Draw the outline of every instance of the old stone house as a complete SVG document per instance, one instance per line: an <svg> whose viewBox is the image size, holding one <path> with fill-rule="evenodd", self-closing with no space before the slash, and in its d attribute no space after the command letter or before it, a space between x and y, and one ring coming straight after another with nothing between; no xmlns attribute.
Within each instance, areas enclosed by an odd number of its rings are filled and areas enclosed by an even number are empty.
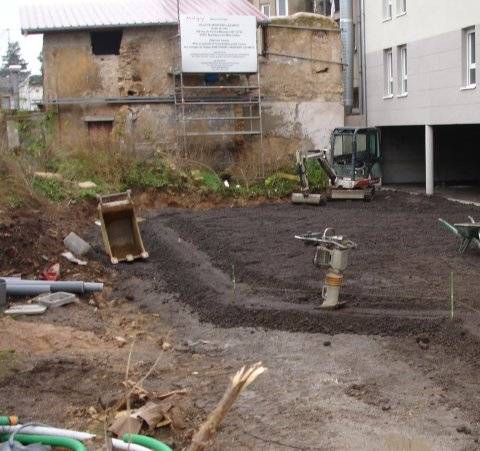
<svg viewBox="0 0 480 451"><path fill-rule="evenodd" d="M178 96L178 46L177 2L173 0L123 0L120 7L112 8L112 0L86 0L62 6L69 9L66 15L53 6L37 2L21 9L22 30L24 34L43 33L44 105L58 112L57 136L60 143L73 145L112 138L133 151L175 150L185 142L181 111L188 102ZM182 0L180 14L203 15L247 15L256 17L258 26L258 58L259 74L200 74L185 76L185 84L194 84L203 88L202 102L189 102L202 105L194 119L204 137L189 137L188 150L194 153L206 153L213 167L233 165L241 159L248 159L261 152L268 162L274 164L299 146L325 147L331 128L343 125L341 70L341 47L338 27L334 21L322 16L299 16L287 19L296 26L308 19L309 29L279 24L270 27L268 18L246 0L206 0L201 3ZM233 131L213 138L211 131L224 131L227 120L234 119ZM242 120L246 114L261 122L260 133L248 131L257 129L258 123ZM262 103L257 115L244 105ZM241 84L249 88L229 88ZM212 152L204 152L207 146Z"/></svg>

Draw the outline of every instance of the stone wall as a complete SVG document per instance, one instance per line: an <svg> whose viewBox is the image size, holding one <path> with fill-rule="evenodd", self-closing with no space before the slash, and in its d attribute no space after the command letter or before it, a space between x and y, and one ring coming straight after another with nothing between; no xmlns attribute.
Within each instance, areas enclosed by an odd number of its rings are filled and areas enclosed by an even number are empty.
<svg viewBox="0 0 480 451"><path fill-rule="evenodd" d="M89 31L44 34L44 75L45 99L77 99L74 104L58 106L58 140L60 145L77 145L94 142L101 127L92 127L91 118L111 120L112 136L120 146L149 154L158 150L173 151L179 147L174 106L171 101L173 90L172 68L176 27L124 28L119 54L98 56L92 53ZM188 139L189 158L201 160L218 169L236 170L235 166L242 164L251 168L258 166L262 149L267 166L278 166L299 147L326 147L331 128L343 125L341 70L341 45L338 31L317 31L289 28L293 26L315 27L336 29L336 23L327 18L310 14L300 14L274 22L275 27L267 26L263 33L263 56L259 57L263 106L263 121L264 139L243 137L197 138ZM152 96L165 98L163 103L143 104L110 104L92 101L100 97ZM245 81L234 77L222 77L221 84L234 85ZM232 107L229 114L244 115L241 109ZM207 126L218 127L219 121L214 121ZM198 83L200 79L190 80L189 83Z"/></svg>
<svg viewBox="0 0 480 451"><path fill-rule="evenodd" d="M335 22L327 17L306 13L301 13L285 18L272 19L272 24L266 28L266 34L263 45L263 52L265 56L260 59L260 65L262 84L262 92L264 96L263 121L267 145L272 137L274 142L281 141L287 153L293 153L298 147L307 148L324 148L328 146L330 133L333 128L344 125L344 117L342 101L341 63L341 49L340 36ZM314 31L305 28L314 28L331 29L336 31Z"/></svg>

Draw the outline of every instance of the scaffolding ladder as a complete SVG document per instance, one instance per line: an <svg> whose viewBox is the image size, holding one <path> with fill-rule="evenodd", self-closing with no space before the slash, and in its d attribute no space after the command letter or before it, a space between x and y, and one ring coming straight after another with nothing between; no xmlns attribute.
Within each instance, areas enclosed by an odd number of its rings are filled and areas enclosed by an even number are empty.
<svg viewBox="0 0 480 451"><path fill-rule="evenodd" d="M241 137L256 136L260 138L262 150L263 146L262 103L259 67L256 73L191 74L182 72L180 36L180 22L178 32L173 38L175 48L172 71L173 85L173 93L178 145L182 147L185 155L189 138L222 136ZM208 81L206 77L217 75L218 81ZM235 83L229 84L223 80L228 78L234 79Z"/></svg>

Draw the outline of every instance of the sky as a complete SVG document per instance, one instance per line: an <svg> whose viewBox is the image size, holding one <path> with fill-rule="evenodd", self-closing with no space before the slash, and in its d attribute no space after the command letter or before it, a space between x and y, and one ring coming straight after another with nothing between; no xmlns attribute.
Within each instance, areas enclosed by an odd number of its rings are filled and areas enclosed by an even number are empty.
<svg viewBox="0 0 480 451"><path fill-rule="evenodd" d="M0 0L0 55L4 56L8 43L8 38L11 41L19 41L21 48L23 58L27 61L29 69L32 73L40 74L40 64L38 57L42 49L42 35L36 35L22 36L20 26L19 5L43 1L41 0ZM45 0L45 2L52 3L73 3L81 0Z"/></svg>

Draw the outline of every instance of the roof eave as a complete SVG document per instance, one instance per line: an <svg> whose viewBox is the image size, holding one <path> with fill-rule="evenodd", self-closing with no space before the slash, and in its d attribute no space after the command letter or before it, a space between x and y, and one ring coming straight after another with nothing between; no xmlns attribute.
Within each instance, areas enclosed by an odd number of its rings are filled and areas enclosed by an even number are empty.
<svg viewBox="0 0 480 451"><path fill-rule="evenodd" d="M110 24L89 26L67 27L36 28L20 28L23 35L41 34L58 32L79 31L83 31L122 28L144 28L173 26L177 26L179 22L175 21L175 22L150 23L126 24ZM271 19L261 20L257 20L257 25L265 25L271 22Z"/></svg>
<svg viewBox="0 0 480 451"><path fill-rule="evenodd" d="M147 28L156 27L173 26L177 26L177 22L165 22L161 23L154 23L146 24L148 23L128 24L110 24L89 26L67 27L36 28L21 28L22 35L41 34L57 32L80 31L87 31L91 30L125 28Z"/></svg>

